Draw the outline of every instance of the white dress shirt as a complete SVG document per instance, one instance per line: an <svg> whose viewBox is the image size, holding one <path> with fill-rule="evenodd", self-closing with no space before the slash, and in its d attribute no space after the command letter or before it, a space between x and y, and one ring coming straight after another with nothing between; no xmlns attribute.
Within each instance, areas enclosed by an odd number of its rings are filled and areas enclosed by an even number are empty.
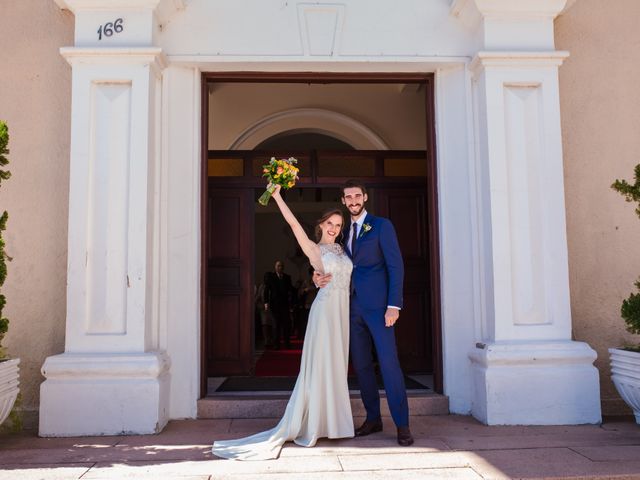
<svg viewBox="0 0 640 480"><path fill-rule="evenodd" d="M353 233L353 224L356 223L357 225L357 231L356 236L359 237L367 212L364 208L361 214L355 222L352 221L350 227L347 240L347 246L349 250L353 253L351 246Z"/></svg>

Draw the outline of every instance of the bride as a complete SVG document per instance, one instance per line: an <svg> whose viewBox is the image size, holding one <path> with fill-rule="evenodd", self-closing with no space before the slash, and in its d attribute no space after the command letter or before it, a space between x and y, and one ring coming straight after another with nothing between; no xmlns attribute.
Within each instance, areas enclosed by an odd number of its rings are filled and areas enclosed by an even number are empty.
<svg viewBox="0 0 640 480"><path fill-rule="evenodd" d="M344 219L341 211L336 209L323 214L317 222L315 231L317 243L308 238L304 230L282 198L279 185L272 196L315 271L333 274L330 284L320 290L311 307L306 334L304 340L299 374L284 414L279 423L272 429L240 439L214 442L212 452L218 457L241 460L261 460L277 458L284 443L290 440L303 447L313 447L319 438L343 438L355 436L347 380L349 341L349 290L352 267L351 261L336 240L341 233Z"/></svg>

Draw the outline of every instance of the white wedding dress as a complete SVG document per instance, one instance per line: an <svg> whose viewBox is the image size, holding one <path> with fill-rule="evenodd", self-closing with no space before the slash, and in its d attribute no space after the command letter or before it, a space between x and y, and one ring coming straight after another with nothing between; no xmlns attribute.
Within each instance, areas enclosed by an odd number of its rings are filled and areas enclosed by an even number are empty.
<svg viewBox="0 0 640 480"><path fill-rule="evenodd" d="M342 438L355 436L347 380L349 344L349 291L352 263L338 244L320 245L321 258L325 273L332 273L331 283L320 290L310 309L307 331L304 340L299 374L284 414L279 423L270 430L239 439L214 442L212 452L219 457L241 460L261 460L277 458L284 443L290 440L304 447L313 447L319 438Z"/></svg>

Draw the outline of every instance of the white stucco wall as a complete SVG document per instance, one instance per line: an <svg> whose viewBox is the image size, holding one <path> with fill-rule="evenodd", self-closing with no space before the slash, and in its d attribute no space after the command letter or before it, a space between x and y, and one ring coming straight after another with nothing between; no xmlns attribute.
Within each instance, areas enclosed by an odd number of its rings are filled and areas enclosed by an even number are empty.
<svg viewBox="0 0 640 480"><path fill-rule="evenodd" d="M24 409L30 412L37 410L39 402L40 369L46 357L64 350L67 264L67 240L71 69L58 52L58 48L73 41L74 16L69 11L61 11L54 3L36 0L3 3L0 18L0 62L3 66L0 75L0 118L8 123L10 134L10 162L11 179L2 182L0 193L0 210L7 210L10 217L5 235L7 252L14 260L8 264L8 276L3 291L8 300L4 313L11 321L5 343L11 356L21 357L21 390Z"/></svg>
<svg viewBox="0 0 640 480"><path fill-rule="evenodd" d="M637 21L640 16L640 3L634 0L618 0L614 4L597 0L580 0L565 14L555 21L557 47L568 50L572 53L560 71L560 78L565 180L573 334L576 339L588 342L598 353L596 364L600 372L603 414L630 413L611 383L608 348L640 341L639 336L629 334L619 314L621 302L634 290L633 284L640 274L640 222L632 205L609 187L615 179L633 180L633 167L640 162L640 109L640 94L637 87L640 82L640 66L634 60L640 37Z"/></svg>

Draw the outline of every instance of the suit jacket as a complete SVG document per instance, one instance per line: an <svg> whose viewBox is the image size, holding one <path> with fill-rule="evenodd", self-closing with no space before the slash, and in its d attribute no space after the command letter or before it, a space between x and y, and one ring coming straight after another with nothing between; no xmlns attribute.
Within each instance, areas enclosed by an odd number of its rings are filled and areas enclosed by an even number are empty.
<svg viewBox="0 0 640 480"><path fill-rule="evenodd" d="M352 260L354 266L352 274L352 295L357 295L363 307L374 309L385 308L390 305L402 308L403 304L403 289L404 267L402 257L394 227L388 219L371 215L367 213L356 241L355 256L350 250L346 249ZM351 227L350 223L345 226L343 238L347 236ZM369 231L365 231L365 225L370 225Z"/></svg>
<svg viewBox="0 0 640 480"><path fill-rule="evenodd" d="M284 309L288 309L291 303L292 291L292 284L291 277L284 272L280 280L275 272L269 272L265 274L264 283L265 283L264 296L264 301L269 304L271 309L275 310Z"/></svg>

